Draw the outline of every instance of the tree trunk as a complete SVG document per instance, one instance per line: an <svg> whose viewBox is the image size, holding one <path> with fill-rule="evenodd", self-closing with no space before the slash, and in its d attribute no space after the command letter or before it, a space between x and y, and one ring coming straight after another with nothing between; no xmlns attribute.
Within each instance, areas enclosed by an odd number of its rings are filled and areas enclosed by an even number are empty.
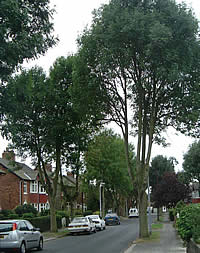
<svg viewBox="0 0 200 253"><path fill-rule="evenodd" d="M141 193L139 195L139 200L138 198L139 206L139 226L140 224L139 237L141 238L145 238L149 236L148 229L147 212L147 197L145 191L141 191Z"/></svg>
<svg viewBox="0 0 200 253"><path fill-rule="evenodd" d="M57 232L57 228L56 213L56 203L55 199L49 196L50 204L50 231L53 232Z"/></svg>

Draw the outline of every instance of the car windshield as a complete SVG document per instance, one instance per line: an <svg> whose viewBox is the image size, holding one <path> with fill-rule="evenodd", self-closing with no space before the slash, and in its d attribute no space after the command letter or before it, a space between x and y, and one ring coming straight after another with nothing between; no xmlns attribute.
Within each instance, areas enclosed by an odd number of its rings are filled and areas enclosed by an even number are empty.
<svg viewBox="0 0 200 253"><path fill-rule="evenodd" d="M73 219L72 222L73 223L83 223L88 222L87 218L77 217Z"/></svg>
<svg viewBox="0 0 200 253"><path fill-rule="evenodd" d="M13 230L13 224L11 223L0 223L0 232L8 232Z"/></svg>

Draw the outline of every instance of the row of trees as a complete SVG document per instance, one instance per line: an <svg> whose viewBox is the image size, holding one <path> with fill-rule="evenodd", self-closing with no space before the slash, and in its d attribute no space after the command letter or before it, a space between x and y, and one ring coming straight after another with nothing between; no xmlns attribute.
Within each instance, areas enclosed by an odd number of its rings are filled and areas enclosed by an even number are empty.
<svg viewBox="0 0 200 253"><path fill-rule="evenodd" d="M8 82L2 82L1 88L0 105L1 119L3 123L2 134L12 140L13 146L22 154L29 154L34 158L40 173L41 181L46 184L46 188L50 198L52 221L52 230L56 229L55 211L54 204L57 188L58 177L63 188L61 168L63 164L75 170L78 179L82 166L81 157L87 149L88 142L98 128L105 123L113 121L121 127L124 142L126 166L131 183L135 188L140 212L140 237L148 237L148 231L146 209L146 192L152 147L153 143L165 144L161 134L170 125L182 131L190 130L191 126L198 125L199 115L199 58L200 46L198 36L198 21L185 4L177 4L170 0L111 0L109 4L103 6L93 13L92 27L86 28L78 39L79 49L75 56L62 57L58 59L52 67L48 78L41 68L34 68L13 77L8 76L23 59L28 59L45 52L47 48L55 44L56 39L51 36L52 26L49 20L52 12L48 6L48 1L38 1L37 6L31 1L23 2L13 5L14 1L4 1L4 9L13 10L20 22L15 22L16 26L10 26L9 15L0 12L3 22L3 41L5 55L0 55L1 66L9 69L5 78L6 71L2 71L1 81L8 79ZM135 170L133 174L133 157L129 140L130 128L130 120L133 134L138 138L136 153ZM50 179L45 169L45 162L55 162L55 170ZM106 169L106 154L102 154L103 167L99 159L100 170L95 176L103 176L102 171ZM7 57L10 47L19 57L14 61ZM87 163L89 176L93 160L88 159ZM36 32L29 34L25 28ZM21 51L17 51L14 46L18 46ZM42 23L37 24L38 16ZM17 39L22 39L22 43Z"/></svg>

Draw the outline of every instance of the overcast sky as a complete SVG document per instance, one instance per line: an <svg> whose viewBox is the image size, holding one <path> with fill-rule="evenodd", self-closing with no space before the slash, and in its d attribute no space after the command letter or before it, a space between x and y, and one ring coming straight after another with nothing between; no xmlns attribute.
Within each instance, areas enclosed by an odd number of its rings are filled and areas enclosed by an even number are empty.
<svg viewBox="0 0 200 253"><path fill-rule="evenodd" d="M108 3L110 0L86 0L82 1L78 0L69 1L63 0L50 0L51 6L55 6L56 12L54 15L54 23L55 33L59 38L60 41L56 47L49 49L46 55L41 57L36 61L29 62L29 63L24 65L27 67L31 67L37 64L47 71L53 63L57 57L62 56L66 56L70 53L75 53L77 49L76 44L76 40L78 36L82 31L86 25L90 24L92 17L91 12L96 8L100 7L101 4ZM194 140L181 134L177 135L173 129L169 129L166 134L166 137L171 146L165 149L155 145L153 147L152 153L152 157L161 154L168 157L173 156L180 162L176 169L180 171L183 158L183 154L187 151L188 147ZM200 20L200 0L185 0L184 2L189 6L191 6L194 10L196 17ZM8 143L4 140L1 140L0 151L0 156L5 149ZM180 3L183 1L178 0L175 2Z"/></svg>

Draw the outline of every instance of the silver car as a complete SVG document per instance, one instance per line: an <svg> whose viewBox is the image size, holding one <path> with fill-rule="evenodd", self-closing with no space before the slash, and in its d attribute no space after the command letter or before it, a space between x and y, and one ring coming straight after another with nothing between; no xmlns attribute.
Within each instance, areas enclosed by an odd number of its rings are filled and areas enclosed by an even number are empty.
<svg viewBox="0 0 200 253"><path fill-rule="evenodd" d="M28 249L36 248L39 250L43 250L43 238L39 230L39 229L33 227L33 226L29 221L25 220L1 220L0 223L0 252L13 252L26 253Z"/></svg>

